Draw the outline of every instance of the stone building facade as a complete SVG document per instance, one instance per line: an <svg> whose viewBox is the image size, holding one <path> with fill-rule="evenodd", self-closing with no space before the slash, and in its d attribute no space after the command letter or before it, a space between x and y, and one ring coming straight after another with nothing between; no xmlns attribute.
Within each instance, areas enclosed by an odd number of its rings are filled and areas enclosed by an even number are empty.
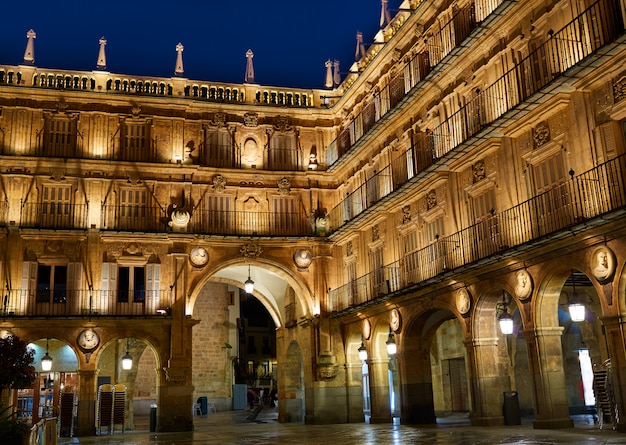
<svg viewBox="0 0 626 445"><path fill-rule="evenodd" d="M29 65L0 66L1 236L0 278L5 288L1 328L33 343L39 360L49 349L57 373L76 373L75 391L77 407L75 433L93 435L98 424L98 389L104 380L127 385L129 412L140 410L141 400L158 405L158 429L166 432L193 428L192 406L198 396L205 396L220 410L231 409L237 338L237 303L232 300L248 279L275 323L279 420L313 423L380 422L429 423L451 412L468 412L474 425L503 424L503 394L517 394L522 412L532 415L537 428L571 427L570 414L608 406L602 418L622 430L626 407L625 278L626 209L624 0L482 0L452 1L405 0L340 83L329 90L304 90L166 78L129 77L103 71L58 71ZM572 322L567 306L577 302L587 307L584 321ZM513 317L513 334L501 334L497 322L504 314ZM123 371L120 360L128 352L140 368ZM83 342L85 329L98 335L98 343ZM387 353L387 342L396 344L396 354ZM360 345L368 352L365 361L358 356Z"/></svg>

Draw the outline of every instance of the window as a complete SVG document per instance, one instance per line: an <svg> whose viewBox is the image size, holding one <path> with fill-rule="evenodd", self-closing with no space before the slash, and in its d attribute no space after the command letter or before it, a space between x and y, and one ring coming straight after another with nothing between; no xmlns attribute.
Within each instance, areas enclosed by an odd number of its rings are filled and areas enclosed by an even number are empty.
<svg viewBox="0 0 626 445"><path fill-rule="evenodd" d="M149 210L148 207L148 191L142 188L124 188L120 190L118 226L120 230L131 229L140 229L145 228L148 223Z"/></svg>
<svg viewBox="0 0 626 445"><path fill-rule="evenodd" d="M142 303L145 301L146 293L146 276L144 266L120 266L118 269L118 290L117 297L119 303L126 303L130 301L137 303Z"/></svg>
<svg viewBox="0 0 626 445"><path fill-rule="evenodd" d="M402 236L403 262L403 271L408 285L419 282L419 266L418 253L419 249L417 233L416 229L411 231Z"/></svg>
<svg viewBox="0 0 626 445"><path fill-rule="evenodd" d="M268 168L271 170L276 170L285 171L298 169L296 132L274 132L271 136L269 143L268 158Z"/></svg>
<svg viewBox="0 0 626 445"><path fill-rule="evenodd" d="M82 264L77 262L73 262L62 264L50 264L27 261L23 263L21 287L26 295L33 295L35 303L57 303L61 304L71 300L77 305L79 302L82 285Z"/></svg>
<svg viewBox="0 0 626 445"><path fill-rule="evenodd" d="M289 196L275 196L272 201L273 223L274 221L273 235L297 235L300 219L300 215L297 215L297 201L295 197Z"/></svg>
<svg viewBox="0 0 626 445"><path fill-rule="evenodd" d="M56 185L44 185L42 189L41 202L41 227L66 228L72 228L72 208L71 203L72 191L71 186L67 185L60 186Z"/></svg>
<svg viewBox="0 0 626 445"><path fill-rule="evenodd" d="M145 121L124 121L121 127L120 149L121 147L120 159L128 161L151 161L151 152L150 123Z"/></svg>
<svg viewBox="0 0 626 445"><path fill-rule="evenodd" d="M501 243L500 236L500 231L498 218L495 214L495 196L494 189L490 188L484 192L472 198L473 219L476 225L476 240L479 244L488 241L494 244L487 246L479 246L485 248L491 249L500 247Z"/></svg>
<svg viewBox="0 0 626 445"><path fill-rule="evenodd" d="M233 220L234 213L231 208L232 199L230 195L224 194L209 193L205 195L205 205L206 211L203 212L207 226L208 233L217 234L225 234L232 233L232 229L231 225Z"/></svg>
<svg viewBox="0 0 626 445"><path fill-rule="evenodd" d="M204 156L200 163L210 167L225 167L229 168L236 167L234 160L234 149L232 136L226 128L220 128L210 127L205 129L205 145Z"/></svg>
<svg viewBox="0 0 626 445"><path fill-rule="evenodd" d="M370 251L370 255L371 269L373 275L374 295L387 294L389 290L387 284L385 280L385 274L383 254L383 250L382 245L378 245Z"/></svg>
<svg viewBox="0 0 626 445"><path fill-rule="evenodd" d="M36 299L37 303L65 303L67 296L67 278L68 274L66 265L45 265L39 264L37 271L37 286Z"/></svg>
<svg viewBox="0 0 626 445"><path fill-rule="evenodd" d="M570 222L569 220L573 215L570 210L571 202L570 191L566 180L562 154L559 150L556 154L533 166L533 177L535 189L535 193L538 197L537 206L539 227L543 234L564 226Z"/></svg>
<svg viewBox="0 0 626 445"><path fill-rule="evenodd" d="M76 148L77 123L75 119L70 118L66 116L50 116L45 120L44 127L44 150L43 155L53 157L74 157Z"/></svg>

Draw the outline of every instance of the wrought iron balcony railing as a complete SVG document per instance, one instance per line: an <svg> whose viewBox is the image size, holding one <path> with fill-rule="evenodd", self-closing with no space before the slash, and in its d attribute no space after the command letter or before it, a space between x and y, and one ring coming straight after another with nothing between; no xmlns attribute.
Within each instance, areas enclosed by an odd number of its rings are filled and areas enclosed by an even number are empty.
<svg viewBox="0 0 626 445"><path fill-rule="evenodd" d="M491 217L449 236L436 238L430 245L407 255L401 259L384 266L384 279L380 278L380 271L373 271L331 291L329 295L330 311L340 311L381 298L392 292L398 292L443 273L530 242L539 240L580 223L626 208L626 154L579 175L559 186L505 211L495 214Z"/></svg>
<svg viewBox="0 0 626 445"><path fill-rule="evenodd" d="M47 229L87 229L87 224L88 208L87 204L75 204L59 202L35 203L26 202L22 204L20 222L20 227L24 228Z"/></svg>
<svg viewBox="0 0 626 445"><path fill-rule="evenodd" d="M299 236L314 236L314 229L311 219L306 213L260 212L204 210L200 209L194 212L191 218L188 231L193 233L213 235L233 235L256 236L284 237Z"/></svg>
<svg viewBox="0 0 626 445"><path fill-rule="evenodd" d="M477 93L476 97L442 123L430 131L417 134L410 148L387 165L380 168L377 174L351 192L343 201L329 212L329 232L335 231L383 197L396 191L418 174L487 127L493 124L507 112L518 106L569 70L604 46L612 42L623 33L624 28L618 3L612 0L598 0L558 32L552 33L549 39L483 91ZM375 200L367 200L367 196L377 196Z"/></svg>
<svg viewBox="0 0 626 445"><path fill-rule="evenodd" d="M170 290L162 290L150 291L146 290L128 291L110 291L82 289L64 289L44 290L13 289L3 294L2 307L2 317L6 318L15 317L74 317L99 316L162 317L170 314L171 310L172 299Z"/></svg>

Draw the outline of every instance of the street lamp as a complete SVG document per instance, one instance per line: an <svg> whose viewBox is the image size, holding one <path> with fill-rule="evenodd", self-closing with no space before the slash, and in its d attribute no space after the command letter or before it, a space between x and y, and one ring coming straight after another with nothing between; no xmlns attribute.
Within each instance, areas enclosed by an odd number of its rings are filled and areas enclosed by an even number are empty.
<svg viewBox="0 0 626 445"><path fill-rule="evenodd" d="M363 338L362 336L362 341L360 347L356 350L358 350L359 359L362 361L366 361L368 357L368 355L366 347L365 347Z"/></svg>
<svg viewBox="0 0 626 445"><path fill-rule="evenodd" d="M586 309L583 303L576 292L574 271L572 271L571 280L572 278L572 295L569 301L569 311L572 322L581 322L585 320L585 315Z"/></svg>
<svg viewBox="0 0 626 445"><path fill-rule="evenodd" d="M390 327L389 332L388 340L386 342L386 346L388 354L391 356L395 355L397 351L397 347L395 342L395 338L392 330Z"/></svg>
<svg viewBox="0 0 626 445"><path fill-rule="evenodd" d="M250 294L253 292L254 288L254 281L251 279L250 274L250 264L249 267L249 271L247 280L244 282L244 286L246 293Z"/></svg>
<svg viewBox="0 0 626 445"><path fill-rule="evenodd" d="M503 290L502 299L502 304L501 302L502 311L497 317L501 332L505 335L513 334L513 320L512 316L508 313L506 300L505 296L505 292Z"/></svg>
<svg viewBox="0 0 626 445"><path fill-rule="evenodd" d="M48 352L49 352L49 346L48 339L46 339L46 353L42 359L41 361L41 365L42 371L47 372L51 370L52 366L52 359Z"/></svg>
<svg viewBox="0 0 626 445"><path fill-rule="evenodd" d="M122 368L125 370L130 370L132 367L133 359L131 355L129 353L129 339L127 339L126 352L126 353L122 358Z"/></svg>

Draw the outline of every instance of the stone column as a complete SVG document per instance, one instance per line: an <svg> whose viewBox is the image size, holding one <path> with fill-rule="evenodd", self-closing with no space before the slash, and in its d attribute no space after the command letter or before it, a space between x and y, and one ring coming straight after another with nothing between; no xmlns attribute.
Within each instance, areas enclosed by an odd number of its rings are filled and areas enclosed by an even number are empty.
<svg viewBox="0 0 626 445"><path fill-rule="evenodd" d="M96 385L97 371L93 369L82 370L78 370L78 404L75 431L76 436L94 436L96 432L96 416L97 390Z"/></svg>
<svg viewBox="0 0 626 445"><path fill-rule="evenodd" d="M504 425L503 410L503 391L510 389L510 381L507 369L501 364L506 360L506 367L510 363L508 347L503 349L506 353L505 360L500 360L498 353L498 338L481 338L465 342L467 351L471 398L471 421L473 425L480 426ZM504 339L508 344L508 338Z"/></svg>
<svg viewBox="0 0 626 445"><path fill-rule="evenodd" d="M370 421L372 424L377 423L392 423L392 415L390 407L390 397L388 376L389 364L389 358L385 359L372 359L368 360L369 366L371 404L371 416Z"/></svg>
<svg viewBox="0 0 626 445"><path fill-rule="evenodd" d="M534 399L535 419L533 423L534 428L567 428L573 426L573 422L569 416L569 406L567 398L566 382L564 369L561 339L563 327L545 327L523 332L527 345L531 380L534 393Z"/></svg>
<svg viewBox="0 0 626 445"><path fill-rule="evenodd" d="M191 348L192 340L192 328L197 322L186 315L186 301L187 255L176 253L172 255L173 272L172 276L177 277L173 287L171 339L169 351L170 355L163 373L157 373L157 383L159 390L159 397L157 409L157 431L193 431L192 407L193 403L192 368Z"/></svg>
<svg viewBox="0 0 626 445"><path fill-rule="evenodd" d="M348 423L361 423L364 421L363 402L362 373L362 363L347 363L345 366L346 398Z"/></svg>
<svg viewBox="0 0 626 445"><path fill-rule="evenodd" d="M436 423L436 419L434 405L432 379L432 373L429 350L417 349L398 351L396 358L398 363L400 382L401 414L400 418L402 424L431 424Z"/></svg>
<svg viewBox="0 0 626 445"><path fill-rule="evenodd" d="M618 432L626 432L626 356L624 352L626 349L626 321L622 317L601 318L604 325L609 357L611 361L611 374L612 390L615 404L615 408L619 415L615 425Z"/></svg>

